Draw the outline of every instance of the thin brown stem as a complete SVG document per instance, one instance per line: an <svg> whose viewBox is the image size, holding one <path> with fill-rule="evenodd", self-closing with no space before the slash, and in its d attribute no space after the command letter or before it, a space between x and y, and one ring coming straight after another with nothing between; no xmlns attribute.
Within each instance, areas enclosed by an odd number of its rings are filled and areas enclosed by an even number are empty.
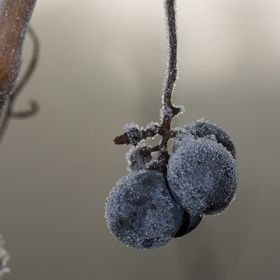
<svg viewBox="0 0 280 280"><path fill-rule="evenodd" d="M161 135L162 139L160 143L161 152L161 156L165 159L164 162L168 159L167 146L168 140L176 135L175 131L171 129L172 118L181 112L182 112L182 108L174 106L172 103L172 94L174 90L178 70L177 67L177 38L176 15L176 0L164 0L165 17L166 21L167 43L167 66L162 96L163 107L161 110L161 124L155 130L154 126L149 129L141 129L136 125L132 124L127 126L128 128L124 134L115 138L114 140L115 144L131 144L135 145L141 141L149 137L152 137L157 135Z"/></svg>
<svg viewBox="0 0 280 280"><path fill-rule="evenodd" d="M177 39L176 16L176 10L175 6L176 0L165 0L164 6L165 10L166 25L167 35L167 65L165 82L164 83L163 94L164 110L165 108L164 116L170 116L171 118L175 115L179 113L180 109L173 106L171 101L171 97L174 89L176 78L177 80Z"/></svg>

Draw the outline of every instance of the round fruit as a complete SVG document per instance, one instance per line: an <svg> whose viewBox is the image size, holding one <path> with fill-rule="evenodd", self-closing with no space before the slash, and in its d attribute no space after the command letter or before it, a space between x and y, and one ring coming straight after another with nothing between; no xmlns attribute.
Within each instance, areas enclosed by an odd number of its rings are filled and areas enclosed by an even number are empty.
<svg viewBox="0 0 280 280"><path fill-rule="evenodd" d="M159 247L164 245L171 240L174 235L178 230L181 224L183 216L183 209L177 205L172 198L168 189L164 175L160 172L149 170L144 170L133 172L122 178L114 187L107 200L106 207L106 216L108 226L117 239L129 246L144 249L150 249Z"/></svg>
<svg viewBox="0 0 280 280"><path fill-rule="evenodd" d="M186 134L174 139L174 144L176 148L169 159L167 170L167 181L172 194L177 203L192 216L214 215L219 213L226 209L235 196L237 185L237 178L238 176L236 163L231 153L220 144L212 140L205 138L196 138L190 134Z"/></svg>
<svg viewBox="0 0 280 280"><path fill-rule="evenodd" d="M198 137L211 139L211 137L213 137L212 139L223 145L232 155L235 159L236 157L236 153L235 148L230 138L221 128L214 124L207 121L199 120L196 121L185 126L186 130L191 132L191 134Z"/></svg>

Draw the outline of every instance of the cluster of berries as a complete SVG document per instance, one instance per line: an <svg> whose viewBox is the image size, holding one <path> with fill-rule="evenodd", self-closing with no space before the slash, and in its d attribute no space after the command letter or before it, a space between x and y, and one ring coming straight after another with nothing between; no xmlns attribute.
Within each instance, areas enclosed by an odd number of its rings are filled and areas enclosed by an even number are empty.
<svg viewBox="0 0 280 280"><path fill-rule="evenodd" d="M144 249L150 249L162 246L175 237L180 237L195 229L205 215L215 215L224 211L233 199L236 193L238 173L235 158L235 148L229 136L218 126L209 122L199 120L184 127L175 129L171 155L164 164L166 168L157 168L162 165L160 155L163 151L154 151L151 147L139 144L131 148L127 156L130 173L124 177L114 186L107 199L105 216L110 230L118 240L129 246Z"/></svg>

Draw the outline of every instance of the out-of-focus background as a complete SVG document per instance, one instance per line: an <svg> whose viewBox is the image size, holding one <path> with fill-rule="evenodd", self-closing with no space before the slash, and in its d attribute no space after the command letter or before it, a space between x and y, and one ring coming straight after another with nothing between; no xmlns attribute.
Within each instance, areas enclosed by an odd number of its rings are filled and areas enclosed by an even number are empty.
<svg viewBox="0 0 280 280"><path fill-rule="evenodd" d="M180 126L204 117L222 127L232 138L236 146L239 171L239 185L236 199L225 212L218 216L206 217L197 229L187 236L172 241L162 248L145 251L127 247L116 240L107 228L104 216L104 205L110 190L119 179L127 174L125 154L130 147L114 145L112 139L123 132L123 125L133 122L143 126L152 121L158 121L166 59L166 40L162 0L104 1L37 0L31 23L40 38L40 57L36 72L18 99L16 110L26 109L31 98L40 102L40 113L33 118L11 121L0 148L0 231L6 241L5 248L11 255L9 266L13 272L4 276L4 280L72 280L76 279L117 280L161 279L192 280L279 279L280 229L279 221L280 173L280 123L280 2L275 0L257 1L248 0L178 1L179 63L179 77L173 99L174 103L185 106L186 112L175 119L173 125ZM32 44L28 34L25 43L22 73L32 56Z"/></svg>

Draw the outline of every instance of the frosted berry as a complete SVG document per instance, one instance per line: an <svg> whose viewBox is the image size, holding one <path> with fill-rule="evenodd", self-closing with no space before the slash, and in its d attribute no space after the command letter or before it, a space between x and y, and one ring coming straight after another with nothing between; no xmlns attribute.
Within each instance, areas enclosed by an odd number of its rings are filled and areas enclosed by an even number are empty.
<svg viewBox="0 0 280 280"><path fill-rule="evenodd" d="M117 239L129 246L144 249L150 249L159 247L164 245L171 240L174 235L178 230L181 224L183 216L183 211L172 198L168 189L164 175L160 172L149 170L141 170L143 171L133 172L122 178L114 187L107 199L105 216L107 220L108 226Z"/></svg>
<svg viewBox="0 0 280 280"><path fill-rule="evenodd" d="M236 153L235 148L230 138L221 128L214 124L207 121L199 120L196 121L185 126L185 129L195 136L201 137L204 138L208 138L216 141L221 144L231 153L234 158L236 158Z"/></svg>
<svg viewBox="0 0 280 280"><path fill-rule="evenodd" d="M237 185L237 168L236 163L231 153L220 144L212 140L205 138L196 138L190 134L186 134L174 139L174 144L176 148L169 159L167 170L167 181L172 194L177 203L192 216L214 215L219 213L226 209L235 196Z"/></svg>

